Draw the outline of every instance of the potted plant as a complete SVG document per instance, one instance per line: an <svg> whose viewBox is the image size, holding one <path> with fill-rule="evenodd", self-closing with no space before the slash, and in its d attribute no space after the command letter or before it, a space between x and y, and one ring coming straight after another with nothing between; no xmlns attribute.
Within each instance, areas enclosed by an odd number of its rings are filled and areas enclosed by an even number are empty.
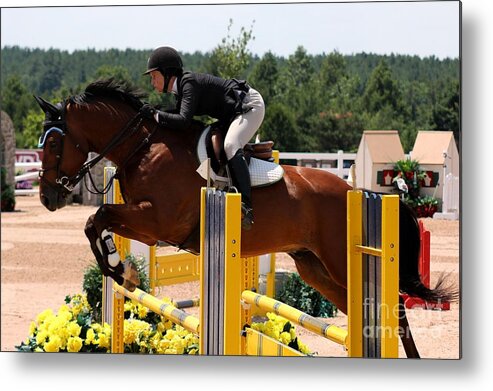
<svg viewBox="0 0 493 391"><path fill-rule="evenodd" d="M425 196L423 197L419 197L416 203L415 209L418 216L419 217L433 217L434 213L436 213L438 209L438 199L435 198L431 196Z"/></svg>
<svg viewBox="0 0 493 391"><path fill-rule="evenodd" d="M411 159L404 159L396 162L394 166L394 172L396 173L396 177L394 179L400 178L404 179L408 189L407 198L414 200L418 198L420 193L421 185L425 177L425 173L421 169L418 161ZM395 179L393 183L396 183Z"/></svg>

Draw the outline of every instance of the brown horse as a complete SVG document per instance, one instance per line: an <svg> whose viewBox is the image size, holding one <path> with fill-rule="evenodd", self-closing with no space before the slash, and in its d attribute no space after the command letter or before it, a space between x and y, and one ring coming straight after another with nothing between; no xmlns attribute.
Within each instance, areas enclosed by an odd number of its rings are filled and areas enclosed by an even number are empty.
<svg viewBox="0 0 493 391"><path fill-rule="evenodd" d="M52 211L65 206L65 198L95 162L85 163L90 151L104 155L118 167L117 173L126 203L121 205L102 205L95 214L89 217L85 230L93 251L104 274L112 276L119 284L123 283L122 266L111 266L101 246L101 237L107 231L152 245L161 240L197 253L199 246L198 237L195 233L199 224L200 190L206 183L196 171L199 165L195 151L201 127L194 124L186 131L176 131L158 127L153 121L141 118L138 113L142 96L130 87L110 80L91 83L82 94L55 105L37 97L38 102L46 115L41 143L44 147L40 186L40 198L44 206ZM347 312L346 265L346 194L350 187L345 181L325 171L292 166L283 166L285 173L281 181L267 187L255 188L252 193L255 221L253 228L242 233L241 251L243 256L253 256L267 253L284 252L291 255L302 278L336 305L343 314ZM407 207L401 202L400 213L400 290L412 296L417 296L427 300L453 300L456 292L443 288L442 279L434 290L427 289L421 282L418 271L419 235L417 220ZM401 339L408 357L419 357L401 301L400 320Z"/></svg>

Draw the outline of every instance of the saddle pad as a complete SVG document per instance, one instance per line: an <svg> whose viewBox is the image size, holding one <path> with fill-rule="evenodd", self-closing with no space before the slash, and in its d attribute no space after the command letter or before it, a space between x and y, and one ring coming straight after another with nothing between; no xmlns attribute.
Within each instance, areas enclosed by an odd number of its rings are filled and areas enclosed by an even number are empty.
<svg viewBox="0 0 493 391"><path fill-rule="evenodd" d="M254 158L250 158L249 168L252 187L256 187L267 186L277 182L282 179L284 172L283 168L279 164ZM201 164L208 159L205 141L207 135L210 130L210 125L203 130L197 146L197 156ZM211 178L215 181L228 182L228 178L217 176ZM203 170L200 169L196 171L205 179L207 178Z"/></svg>

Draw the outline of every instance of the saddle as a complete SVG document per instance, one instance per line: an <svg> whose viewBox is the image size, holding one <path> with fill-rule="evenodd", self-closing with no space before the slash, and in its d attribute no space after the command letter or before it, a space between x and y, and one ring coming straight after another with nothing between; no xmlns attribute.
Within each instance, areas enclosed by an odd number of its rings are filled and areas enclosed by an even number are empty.
<svg viewBox="0 0 493 391"><path fill-rule="evenodd" d="M209 157L211 169L215 174L210 176L214 182L218 185L229 183L227 168L227 158L223 149L225 132L222 128L214 125L205 128L199 140L197 147L198 158L201 165L197 171L205 179L207 179L207 169L204 165ZM274 144L273 140L256 143L249 143L243 148L246 161L249 167L252 187L266 186L274 183L282 179L284 172L283 168L274 161L272 148Z"/></svg>

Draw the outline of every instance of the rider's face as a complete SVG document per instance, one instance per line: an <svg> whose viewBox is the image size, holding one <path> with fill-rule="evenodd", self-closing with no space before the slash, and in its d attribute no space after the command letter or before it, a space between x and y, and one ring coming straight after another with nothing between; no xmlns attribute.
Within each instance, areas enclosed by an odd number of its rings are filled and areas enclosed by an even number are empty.
<svg viewBox="0 0 493 391"><path fill-rule="evenodd" d="M164 92L164 77L160 71L156 70L150 72L151 79L151 83L155 90L159 92Z"/></svg>

